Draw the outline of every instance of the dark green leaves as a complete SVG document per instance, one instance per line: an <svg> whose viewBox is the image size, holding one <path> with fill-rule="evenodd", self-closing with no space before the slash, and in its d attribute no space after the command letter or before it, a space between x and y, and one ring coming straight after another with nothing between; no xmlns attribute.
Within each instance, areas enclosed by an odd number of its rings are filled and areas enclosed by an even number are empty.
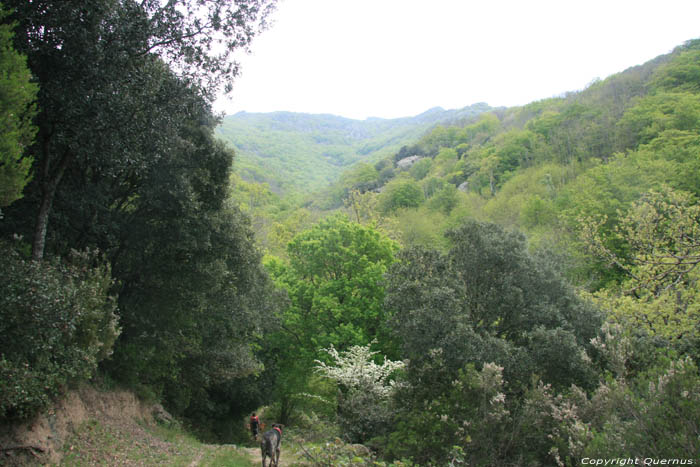
<svg viewBox="0 0 700 467"><path fill-rule="evenodd" d="M448 234L453 246L447 255L428 250L410 249L401 254L401 260L391 268L388 277L387 304L392 312L392 326L403 342L405 355L419 366L433 349L441 350L448 368L455 370L470 362L481 364L492 361L503 364L512 384L528 384L530 371L537 373L553 384L565 384L569 381L590 384L585 366L579 359L589 340L595 336L601 317L577 297L574 292L552 268L528 253L524 237L491 224L469 222ZM561 356L566 362L555 363L535 352L556 344L563 343L578 351Z"/></svg>

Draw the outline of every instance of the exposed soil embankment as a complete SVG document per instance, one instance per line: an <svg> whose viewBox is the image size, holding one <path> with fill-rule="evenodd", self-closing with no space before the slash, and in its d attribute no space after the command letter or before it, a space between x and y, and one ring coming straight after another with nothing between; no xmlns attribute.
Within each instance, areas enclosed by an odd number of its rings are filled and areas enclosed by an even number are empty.
<svg viewBox="0 0 700 467"><path fill-rule="evenodd" d="M0 425L0 465L57 464L61 461L63 448L66 440L77 431L79 427L92 418L126 422L142 421L151 422L153 418L153 407L144 405L133 394L126 391L116 391L102 392L86 387L68 393L65 397L58 401L44 413L27 422L10 425Z"/></svg>

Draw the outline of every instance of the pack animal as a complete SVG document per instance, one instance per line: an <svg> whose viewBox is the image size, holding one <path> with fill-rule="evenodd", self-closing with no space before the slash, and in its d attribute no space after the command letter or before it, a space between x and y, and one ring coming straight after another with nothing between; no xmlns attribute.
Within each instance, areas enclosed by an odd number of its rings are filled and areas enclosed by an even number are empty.
<svg viewBox="0 0 700 467"><path fill-rule="evenodd" d="M264 433L263 432L261 443L262 467L266 467L266 458L270 457L270 466L278 467L281 445L282 429L282 425L277 424L273 424L272 428Z"/></svg>

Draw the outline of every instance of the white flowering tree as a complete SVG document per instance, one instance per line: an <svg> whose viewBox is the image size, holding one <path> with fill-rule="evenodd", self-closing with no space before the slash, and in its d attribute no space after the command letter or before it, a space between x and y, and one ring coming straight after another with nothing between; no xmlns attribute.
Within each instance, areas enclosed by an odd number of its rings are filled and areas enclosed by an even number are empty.
<svg viewBox="0 0 700 467"><path fill-rule="evenodd" d="M390 379L391 375L405 366L403 362L390 360L385 358L380 365L374 361L379 352L369 350L371 345L361 346L352 346L348 351L340 352L332 346L324 351L328 353L332 362L328 364L316 359L316 372L336 382L339 386L338 401L338 420L348 440L352 442L363 442L383 432L393 414L390 397L397 385L395 381Z"/></svg>
<svg viewBox="0 0 700 467"><path fill-rule="evenodd" d="M332 346L328 349L324 349L334 362L330 365L316 359L316 368L319 373L335 381L344 388L351 389L359 389L370 392L375 396L385 398L389 396L395 387L395 381L388 379L392 374L405 366L404 362L385 359L382 364L374 363L374 357L380 353L370 350L370 345L362 346L353 346L347 351L341 353Z"/></svg>

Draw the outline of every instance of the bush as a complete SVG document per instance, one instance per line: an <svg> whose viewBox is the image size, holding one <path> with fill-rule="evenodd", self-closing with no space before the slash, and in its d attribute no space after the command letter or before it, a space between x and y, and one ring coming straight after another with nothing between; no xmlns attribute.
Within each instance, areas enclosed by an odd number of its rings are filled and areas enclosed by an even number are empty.
<svg viewBox="0 0 700 467"><path fill-rule="evenodd" d="M700 397L698 367L689 357L656 368L628 382L625 378L612 379L602 382L590 396L580 389L573 386L567 394L555 394L549 385L540 384L526 393L522 418L518 436L521 449L544 464L556 462L560 467L578 465L581 458L623 458L630 457L662 459L666 458L693 459L700 450L700 440L697 435L700 428Z"/></svg>
<svg viewBox="0 0 700 467"><path fill-rule="evenodd" d="M396 387L390 376L405 367L405 363L384 358L382 364L375 363L379 352L370 350L370 345L365 346L353 346L347 351L340 353L332 346L326 351L334 362L330 365L317 360L316 371L338 384L338 421L344 436L351 442L365 442L387 431L394 413L389 401Z"/></svg>
<svg viewBox="0 0 700 467"><path fill-rule="evenodd" d="M0 243L4 258L0 265L0 419L17 419L26 418L46 407L51 397L58 395L65 385L90 378L99 361L110 355L112 346L119 333L116 313L116 301L108 294L112 281L109 266L97 263L95 253L72 253L69 263L60 260L39 262L24 259L11 245Z"/></svg>
<svg viewBox="0 0 700 467"><path fill-rule="evenodd" d="M385 214L393 212L401 208L413 208L418 207L423 203L424 199L423 191L418 183L412 179L395 179L391 182L387 184L379 199L379 210Z"/></svg>
<svg viewBox="0 0 700 467"><path fill-rule="evenodd" d="M503 368L493 363L485 363L480 371L472 364L468 364L455 375L446 370L441 351L433 351L430 356L433 360L420 371L421 376L441 380L452 380L444 392L430 396L421 388L407 386L405 391L399 391L397 403L405 399L424 396L420 403L411 403L398 415L394 430L386 440L385 455L391 458L411 458L419 465L455 465L450 462L460 460L468 465L509 465L505 462L511 453L506 453L511 416L504 391Z"/></svg>

